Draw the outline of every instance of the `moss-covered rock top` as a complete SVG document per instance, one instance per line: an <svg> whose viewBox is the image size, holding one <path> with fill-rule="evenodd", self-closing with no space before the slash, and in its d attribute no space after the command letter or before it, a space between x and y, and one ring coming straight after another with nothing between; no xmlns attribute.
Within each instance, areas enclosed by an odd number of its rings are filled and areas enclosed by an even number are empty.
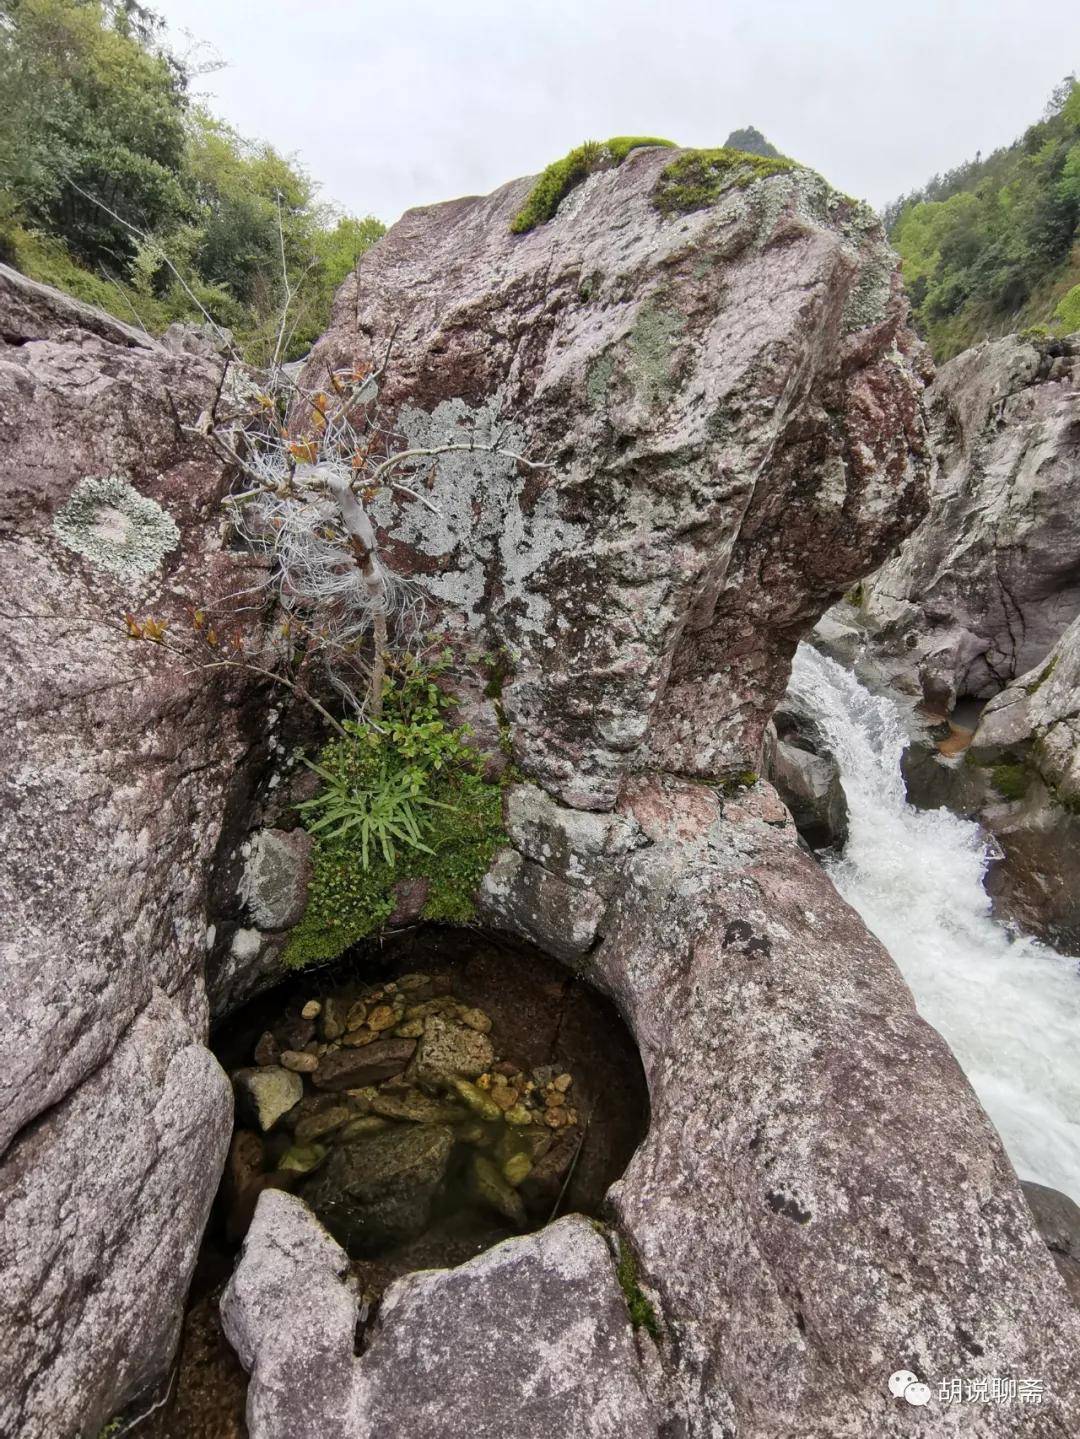
<svg viewBox="0 0 1080 1439"><path fill-rule="evenodd" d="M590 175L600 170L619 166L633 149L653 146L674 148L674 142L660 138L620 136L602 143L590 141L572 150L564 157L548 166L539 177L521 209L511 223L512 233L522 234L551 219L567 194Z"/></svg>
<svg viewBox="0 0 1080 1439"><path fill-rule="evenodd" d="M781 156L766 156L726 147L713 149L697 149L684 151L671 161L661 172L653 192L652 204L662 215L683 214L712 206L726 190L744 188L765 177L799 168L795 162Z"/></svg>

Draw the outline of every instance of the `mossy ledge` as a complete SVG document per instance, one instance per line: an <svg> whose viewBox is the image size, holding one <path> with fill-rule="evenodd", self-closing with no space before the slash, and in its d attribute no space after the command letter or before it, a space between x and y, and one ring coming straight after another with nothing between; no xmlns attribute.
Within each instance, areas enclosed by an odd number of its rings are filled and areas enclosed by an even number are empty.
<svg viewBox="0 0 1080 1439"><path fill-rule="evenodd" d="M771 157L723 147L715 149L696 149L682 152L662 170L653 189L652 206L665 216L690 213L711 206L728 190L745 188L763 178L799 168L795 162L783 157Z"/></svg>
<svg viewBox="0 0 1080 1439"><path fill-rule="evenodd" d="M674 142L660 138L620 136L602 143L590 141L576 148L546 168L533 187L523 206L511 222L511 231L516 234L526 233L551 219L566 195L590 175L600 170L618 167L633 149L655 146L674 148Z"/></svg>

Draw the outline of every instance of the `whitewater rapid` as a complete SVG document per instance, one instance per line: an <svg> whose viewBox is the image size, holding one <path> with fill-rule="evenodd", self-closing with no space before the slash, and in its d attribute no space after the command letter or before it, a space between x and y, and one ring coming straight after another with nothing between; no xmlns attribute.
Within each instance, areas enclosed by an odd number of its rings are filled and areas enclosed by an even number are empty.
<svg viewBox="0 0 1080 1439"><path fill-rule="evenodd" d="M990 857L990 843L978 825L943 810L918 811L907 803L899 762L908 739L898 707L886 697L874 695L841 666L803 644L795 657L790 690L814 713L838 762L849 807L849 837L842 856L825 862L837 889L889 950L913 992L920 1012L946 1039L996 1127L1019 1175L1062 1190L1080 1203L1080 964L1029 938L1015 937L993 918L982 878Z"/></svg>

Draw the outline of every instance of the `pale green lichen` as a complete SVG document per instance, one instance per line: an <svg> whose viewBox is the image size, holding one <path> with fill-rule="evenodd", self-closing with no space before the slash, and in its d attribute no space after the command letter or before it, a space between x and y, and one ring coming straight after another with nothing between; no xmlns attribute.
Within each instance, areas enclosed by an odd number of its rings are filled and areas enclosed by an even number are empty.
<svg viewBox="0 0 1080 1439"><path fill-rule="evenodd" d="M140 494L126 481L116 476L83 478L76 486L70 498L54 519L53 531L63 545L84 557L95 567L106 571L125 581L132 581L157 570L164 556L180 544L180 533L172 518L153 500Z"/></svg>
<svg viewBox="0 0 1080 1439"><path fill-rule="evenodd" d="M603 353L588 364L586 375L586 393L588 404L591 409L598 409L603 405L606 399L608 388L614 372L614 358L608 353Z"/></svg>
<svg viewBox="0 0 1080 1439"><path fill-rule="evenodd" d="M673 361L673 355L684 324L681 317L665 310L653 302L647 302L639 312L629 336L633 373L639 390L650 404L665 400L677 387Z"/></svg>

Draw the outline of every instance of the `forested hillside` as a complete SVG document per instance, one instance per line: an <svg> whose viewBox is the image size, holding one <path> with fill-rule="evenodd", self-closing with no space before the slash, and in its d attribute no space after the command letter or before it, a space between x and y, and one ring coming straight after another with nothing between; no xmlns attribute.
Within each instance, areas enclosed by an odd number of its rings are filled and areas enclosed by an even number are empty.
<svg viewBox="0 0 1080 1439"><path fill-rule="evenodd" d="M1050 334L1080 330L1080 87L1071 76L1054 91L1043 119L1031 126L1017 142L934 178L924 189L903 198L885 212L890 235L903 260L903 270L918 327L930 341L937 359L946 359L983 338L1031 326L1044 326Z"/></svg>
<svg viewBox="0 0 1080 1439"><path fill-rule="evenodd" d="M314 184L297 164L265 144L247 142L193 99L194 68L165 46L160 18L132 0L0 0L0 260L155 332L174 320L210 318L233 331L241 348L254 359L266 359L275 347L287 289L297 293L288 313L286 355L302 354L325 326L333 291L361 253L384 232L378 220L352 218L319 201Z"/></svg>

